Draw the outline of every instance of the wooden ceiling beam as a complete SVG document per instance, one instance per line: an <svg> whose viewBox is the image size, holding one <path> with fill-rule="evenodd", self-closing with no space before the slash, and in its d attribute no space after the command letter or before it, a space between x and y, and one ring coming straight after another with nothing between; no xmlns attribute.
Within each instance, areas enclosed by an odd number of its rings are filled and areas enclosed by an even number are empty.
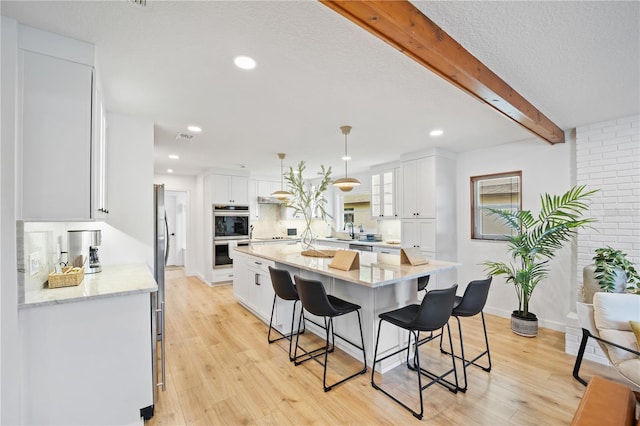
<svg viewBox="0 0 640 426"><path fill-rule="evenodd" d="M475 57L408 1L342 1L318 0L323 4L386 42L454 85L489 105L502 114L552 144L564 143L564 131L554 123L497 75Z"/></svg>

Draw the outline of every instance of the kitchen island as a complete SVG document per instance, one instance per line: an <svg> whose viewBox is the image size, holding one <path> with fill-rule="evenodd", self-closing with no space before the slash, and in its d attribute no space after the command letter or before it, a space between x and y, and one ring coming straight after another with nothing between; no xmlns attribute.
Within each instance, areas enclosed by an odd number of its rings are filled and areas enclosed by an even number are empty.
<svg viewBox="0 0 640 426"><path fill-rule="evenodd" d="M104 266L101 273L87 274L78 286L47 289L46 284L38 288L25 289L24 302L19 305L19 323L21 339L21 419L23 424L142 424L139 410L153 405L152 362L152 310L151 295L158 290L152 274L146 264Z"/></svg>
<svg viewBox="0 0 640 426"><path fill-rule="evenodd" d="M417 278L456 268L458 263L430 260L427 264L415 266L400 263L400 256L380 253L360 252L360 268L352 271L342 271L328 266L332 259L303 256L301 245L239 247L234 250L234 294L239 302L268 324L270 318L273 290L268 271L268 266L284 269L305 278L323 281L327 293L361 305L365 347L369 365L372 360L378 324L378 314L418 302ZM381 356L396 350L406 343L407 335L396 328L383 328L378 350ZM279 329L286 333L290 332L291 308L293 303L277 299L275 322ZM341 318L334 323L336 332L353 341L360 341L356 318ZM401 362L402 357L391 358L379 367L383 373ZM349 346L336 341L336 345L357 359L360 355ZM321 336L323 331L308 323L307 328Z"/></svg>

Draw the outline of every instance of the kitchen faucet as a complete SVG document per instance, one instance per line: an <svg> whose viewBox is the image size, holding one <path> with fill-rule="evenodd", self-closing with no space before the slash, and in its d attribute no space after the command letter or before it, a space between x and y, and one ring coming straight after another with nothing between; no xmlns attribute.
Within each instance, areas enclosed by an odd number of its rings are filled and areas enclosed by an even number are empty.
<svg viewBox="0 0 640 426"><path fill-rule="evenodd" d="M349 234L351 239L355 239L354 227L354 223L352 222L346 222L344 225L343 230L346 230L347 226L350 226L350 230Z"/></svg>

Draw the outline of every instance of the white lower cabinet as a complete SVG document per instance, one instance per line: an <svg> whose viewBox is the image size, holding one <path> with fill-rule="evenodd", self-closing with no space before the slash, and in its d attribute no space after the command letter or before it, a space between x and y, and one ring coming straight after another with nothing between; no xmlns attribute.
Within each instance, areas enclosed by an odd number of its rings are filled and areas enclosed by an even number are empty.
<svg viewBox="0 0 640 426"><path fill-rule="evenodd" d="M233 269L228 267L213 269L213 276L212 283L216 284L221 283L232 281L234 277Z"/></svg>
<svg viewBox="0 0 640 426"><path fill-rule="evenodd" d="M233 292L236 299L242 303L247 303L249 295L249 281L248 258L245 254L234 253L233 272Z"/></svg>
<svg viewBox="0 0 640 426"><path fill-rule="evenodd" d="M233 288L235 297L245 306L264 321L268 323L271 315L271 310L274 292L268 268L270 266L275 266L274 262L257 257L243 254L235 252L234 256L233 273Z"/></svg>
<svg viewBox="0 0 640 426"><path fill-rule="evenodd" d="M68 425L115 424L141 424L140 409L153 405L151 326L151 301L149 292L23 309L18 312L21 339L22 379L21 423L27 425L61 424Z"/></svg>
<svg viewBox="0 0 640 426"><path fill-rule="evenodd" d="M400 253L400 248L391 248L385 247L373 246L373 252L385 254L399 255Z"/></svg>
<svg viewBox="0 0 640 426"><path fill-rule="evenodd" d="M270 317L272 303L274 292L272 285L268 266L275 266L274 262L265 260L261 258L250 257L247 266L249 274L249 283L248 281L249 293L247 303L262 319L268 321Z"/></svg>

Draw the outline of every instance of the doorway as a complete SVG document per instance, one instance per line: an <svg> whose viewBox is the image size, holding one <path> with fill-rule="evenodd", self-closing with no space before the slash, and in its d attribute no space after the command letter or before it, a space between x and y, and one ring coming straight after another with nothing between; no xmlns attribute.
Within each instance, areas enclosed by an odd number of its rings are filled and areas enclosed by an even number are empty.
<svg viewBox="0 0 640 426"><path fill-rule="evenodd" d="M184 266L185 260L187 225L186 227L187 215L187 191L179 191L167 190L165 193L165 206L168 228L169 248L167 260L167 266Z"/></svg>

